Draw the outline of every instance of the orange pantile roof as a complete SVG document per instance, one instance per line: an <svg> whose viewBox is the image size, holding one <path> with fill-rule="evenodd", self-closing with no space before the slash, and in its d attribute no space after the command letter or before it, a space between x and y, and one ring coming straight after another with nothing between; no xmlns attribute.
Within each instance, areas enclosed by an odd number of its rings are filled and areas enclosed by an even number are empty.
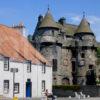
<svg viewBox="0 0 100 100"><path fill-rule="evenodd" d="M0 54L5 56L21 61L26 60L30 60L33 62L31 63L37 64L41 62L48 64L46 63L48 63L46 59L30 44L26 38L22 36L20 32L12 28L2 25L0 25Z"/></svg>

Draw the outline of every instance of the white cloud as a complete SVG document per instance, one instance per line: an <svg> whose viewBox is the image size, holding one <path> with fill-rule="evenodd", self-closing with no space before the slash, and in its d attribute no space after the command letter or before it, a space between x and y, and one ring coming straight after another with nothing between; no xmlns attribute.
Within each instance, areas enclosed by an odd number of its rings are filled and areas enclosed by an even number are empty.
<svg viewBox="0 0 100 100"><path fill-rule="evenodd" d="M70 21L71 19L73 23L79 23L81 19L81 17L79 16L72 16L71 18L70 16Z"/></svg>
<svg viewBox="0 0 100 100"><path fill-rule="evenodd" d="M87 18L91 25L91 27L93 31L96 36L97 41L99 41L100 43L100 17L96 16L88 16Z"/></svg>
<svg viewBox="0 0 100 100"><path fill-rule="evenodd" d="M95 24L100 23L100 17L94 16L88 16L88 19L91 24Z"/></svg>

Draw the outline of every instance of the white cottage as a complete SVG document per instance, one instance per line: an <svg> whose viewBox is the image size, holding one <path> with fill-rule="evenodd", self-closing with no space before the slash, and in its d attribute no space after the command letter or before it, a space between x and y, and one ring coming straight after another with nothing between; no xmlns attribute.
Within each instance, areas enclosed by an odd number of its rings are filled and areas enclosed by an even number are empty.
<svg viewBox="0 0 100 100"><path fill-rule="evenodd" d="M47 89L49 93L52 93L52 67L50 67L48 63L44 57L36 50L35 50L27 40L27 39L22 36L19 32L13 29L3 25L0 25L0 95L5 96L3 97L8 97L13 98L11 97L16 96L20 98L30 97L34 98L35 97L41 97L43 92Z"/></svg>

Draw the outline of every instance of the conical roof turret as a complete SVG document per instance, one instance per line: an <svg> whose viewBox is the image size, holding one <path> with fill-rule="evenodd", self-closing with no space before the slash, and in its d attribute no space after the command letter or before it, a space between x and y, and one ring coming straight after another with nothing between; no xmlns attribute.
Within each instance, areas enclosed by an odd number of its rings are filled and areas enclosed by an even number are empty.
<svg viewBox="0 0 100 100"><path fill-rule="evenodd" d="M90 25L88 21L86 19L84 14L83 17L76 31L76 33L93 33L90 27Z"/></svg>
<svg viewBox="0 0 100 100"><path fill-rule="evenodd" d="M54 21L53 17L50 12L50 11L49 7L48 10L41 23L39 27L40 28L55 28L59 29L59 27L55 21Z"/></svg>

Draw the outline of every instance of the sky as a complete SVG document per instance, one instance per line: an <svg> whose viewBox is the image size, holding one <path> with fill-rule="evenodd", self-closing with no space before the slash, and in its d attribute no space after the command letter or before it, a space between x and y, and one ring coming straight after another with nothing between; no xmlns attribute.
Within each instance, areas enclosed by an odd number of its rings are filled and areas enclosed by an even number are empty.
<svg viewBox="0 0 100 100"><path fill-rule="evenodd" d="M3 24L8 26L12 26L14 24L16 25L20 23L21 22L23 22L26 28L27 32L27 34L26 35L35 33L34 32L34 28L35 29L38 18L39 15L42 14L44 16L47 11L48 5L49 5L51 12L53 16L56 21L59 20L60 17L64 17L66 18L66 22L69 23L78 25L80 22L82 18L83 14L84 11L87 19L90 23L91 27L93 31L96 36L97 41L99 41L100 43L100 0L0 0L0 24Z"/></svg>

